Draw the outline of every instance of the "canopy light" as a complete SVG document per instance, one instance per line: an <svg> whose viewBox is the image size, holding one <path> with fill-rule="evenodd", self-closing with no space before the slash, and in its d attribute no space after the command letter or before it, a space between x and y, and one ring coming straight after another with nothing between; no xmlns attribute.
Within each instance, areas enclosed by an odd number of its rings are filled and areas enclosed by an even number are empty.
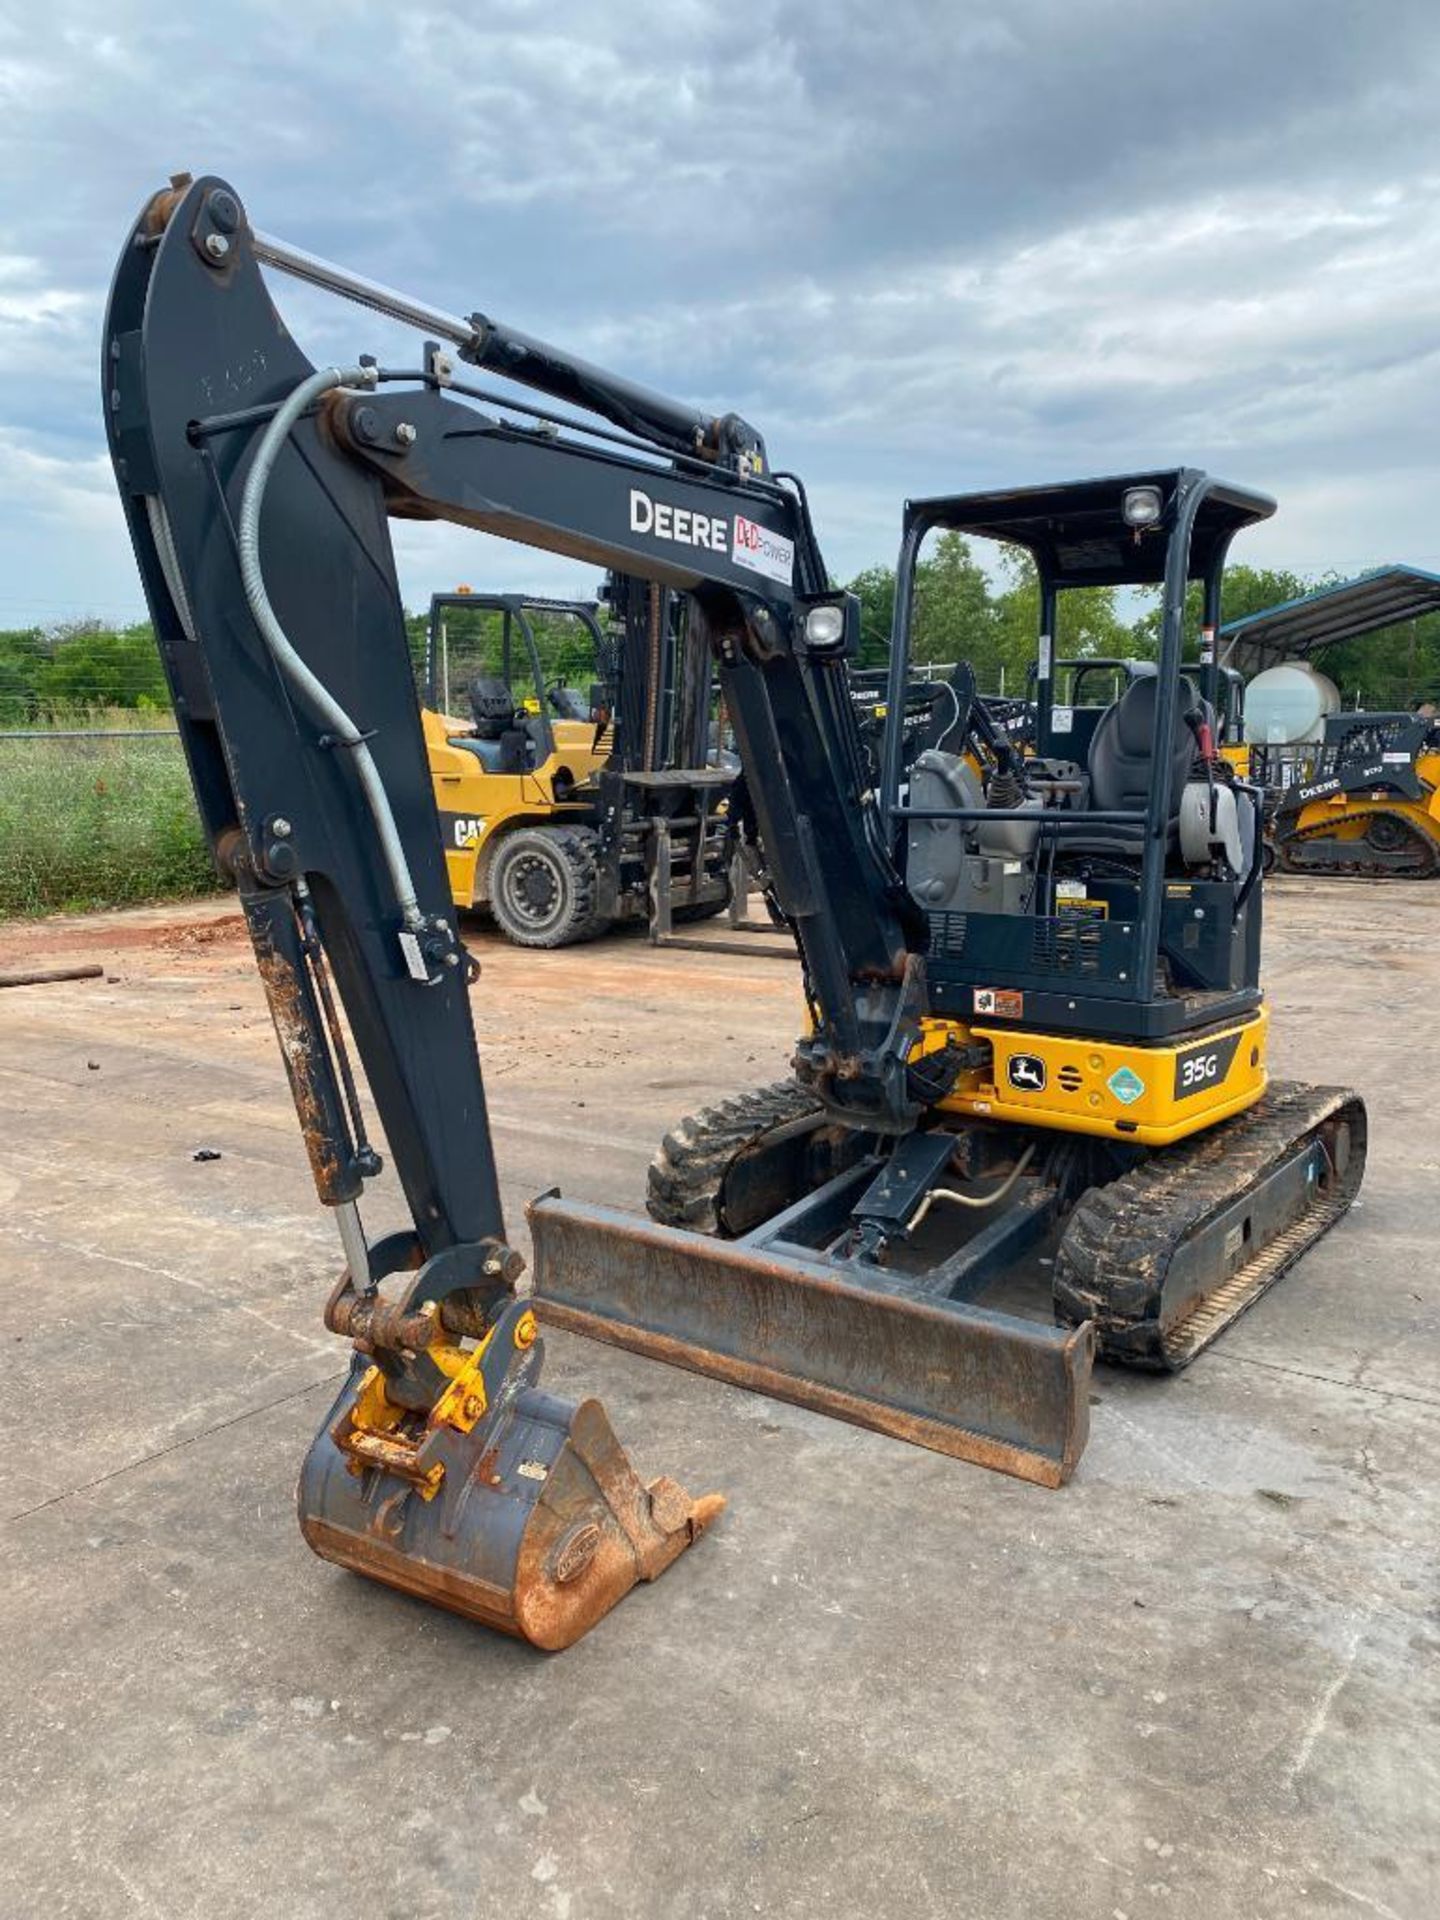
<svg viewBox="0 0 1440 1920"><path fill-rule="evenodd" d="M845 637L845 618L843 606L833 603L812 606L805 617L804 632L807 645L814 650L825 651L836 649L843 645Z"/></svg>
<svg viewBox="0 0 1440 1920"><path fill-rule="evenodd" d="M1151 526L1159 523L1163 510L1163 498L1159 488L1147 486L1128 489L1122 497L1122 515L1126 525L1137 529Z"/></svg>

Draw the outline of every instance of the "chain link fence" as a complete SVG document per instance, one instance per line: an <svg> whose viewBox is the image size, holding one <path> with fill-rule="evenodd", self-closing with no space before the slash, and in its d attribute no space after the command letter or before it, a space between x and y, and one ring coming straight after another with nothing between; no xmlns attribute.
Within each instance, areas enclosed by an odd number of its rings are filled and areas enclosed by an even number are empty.
<svg viewBox="0 0 1440 1920"><path fill-rule="evenodd" d="M142 716L130 711L122 724L61 725L0 730L0 917L133 904L219 891L221 884L204 841L181 746L168 715L157 715L154 726L135 725Z"/></svg>

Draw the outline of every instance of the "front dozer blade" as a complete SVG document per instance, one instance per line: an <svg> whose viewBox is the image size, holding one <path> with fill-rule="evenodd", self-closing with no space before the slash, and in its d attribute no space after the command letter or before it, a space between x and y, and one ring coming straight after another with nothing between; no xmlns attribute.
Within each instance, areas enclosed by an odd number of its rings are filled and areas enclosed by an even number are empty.
<svg viewBox="0 0 1440 1920"><path fill-rule="evenodd" d="M354 1462L337 1443L364 1381L358 1364L306 1458L297 1494L301 1531L319 1556L553 1652L579 1639L639 1581L656 1579L704 1530L726 1503L719 1495L693 1500L672 1479L641 1483L596 1399L572 1405L531 1386L523 1387L467 1434L446 1433L441 1451L442 1474L427 1493L412 1475Z"/></svg>
<svg viewBox="0 0 1440 1920"><path fill-rule="evenodd" d="M1067 1481L1086 1442L1093 1335L1090 1326L1062 1329L949 1300L920 1297L877 1270L872 1283L820 1263L664 1226L615 1210L545 1196L530 1206L536 1308L545 1322L1050 1487Z"/></svg>

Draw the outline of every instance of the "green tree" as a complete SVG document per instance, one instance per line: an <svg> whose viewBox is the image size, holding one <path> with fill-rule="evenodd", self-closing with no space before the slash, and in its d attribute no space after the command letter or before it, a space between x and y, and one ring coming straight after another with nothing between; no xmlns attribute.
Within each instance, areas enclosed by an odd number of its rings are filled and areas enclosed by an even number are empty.
<svg viewBox="0 0 1440 1920"><path fill-rule="evenodd" d="M44 685L49 666L50 653L41 629L0 631L0 725L15 726L34 720L40 712L44 694Z"/></svg>
<svg viewBox="0 0 1440 1920"><path fill-rule="evenodd" d="M1022 693L1030 668L1037 656L1040 625L1040 597L1038 575L1029 554L1023 549L1008 546L1001 550L1001 567L1005 585L995 601L1000 641L996 675L981 685L999 688L998 666L1004 664L1006 692ZM1056 657L1128 657L1134 650L1131 628L1118 611L1118 590L1108 587L1070 589L1059 594L1056 613L1058 630L1053 637Z"/></svg>
<svg viewBox="0 0 1440 1920"><path fill-rule="evenodd" d="M1222 623L1248 617L1308 593L1319 583L1289 570L1255 568L1238 562L1226 567L1222 595ZM1133 621L1132 632L1136 657L1154 658L1159 648L1161 601L1159 589L1146 591L1144 611ZM1187 587L1184 619L1185 657L1197 659L1203 606L1201 583L1192 580Z"/></svg>
<svg viewBox="0 0 1440 1920"><path fill-rule="evenodd" d="M1315 656L1315 664L1335 681L1347 706L1358 703L1373 710L1407 710L1420 699L1440 697L1440 614L1427 614L1324 649Z"/></svg>
<svg viewBox="0 0 1440 1920"><path fill-rule="evenodd" d="M998 661L998 633L995 609L987 576L963 534L948 530L938 536L927 557L921 559L916 570L911 656L915 664L945 663L969 659L982 686Z"/></svg>
<svg viewBox="0 0 1440 1920"><path fill-rule="evenodd" d="M849 583L848 590L856 595L860 603L860 649L857 664L862 667L883 666L888 658L893 621L895 586L895 569L884 566L872 566L858 575Z"/></svg>
<svg viewBox="0 0 1440 1920"><path fill-rule="evenodd" d="M56 630L51 637L51 656L44 686L45 703L51 707L85 708L111 706L132 708L161 706L168 699L167 687L153 631L147 622L114 632L100 623L86 621Z"/></svg>

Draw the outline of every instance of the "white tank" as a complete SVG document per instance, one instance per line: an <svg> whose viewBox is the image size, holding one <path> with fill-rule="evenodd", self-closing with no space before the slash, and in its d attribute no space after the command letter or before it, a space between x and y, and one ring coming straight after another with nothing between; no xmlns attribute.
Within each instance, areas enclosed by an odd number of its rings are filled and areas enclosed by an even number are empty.
<svg viewBox="0 0 1440 1920"><path fill-rule="evenodd" d="M1323 737L1326 716L1341 711L1341 697L1333 681L1306 662L1288 662L1263 670L1245 688L1245 740L1250 743L1284 745L1319 742Z"/></svg>

